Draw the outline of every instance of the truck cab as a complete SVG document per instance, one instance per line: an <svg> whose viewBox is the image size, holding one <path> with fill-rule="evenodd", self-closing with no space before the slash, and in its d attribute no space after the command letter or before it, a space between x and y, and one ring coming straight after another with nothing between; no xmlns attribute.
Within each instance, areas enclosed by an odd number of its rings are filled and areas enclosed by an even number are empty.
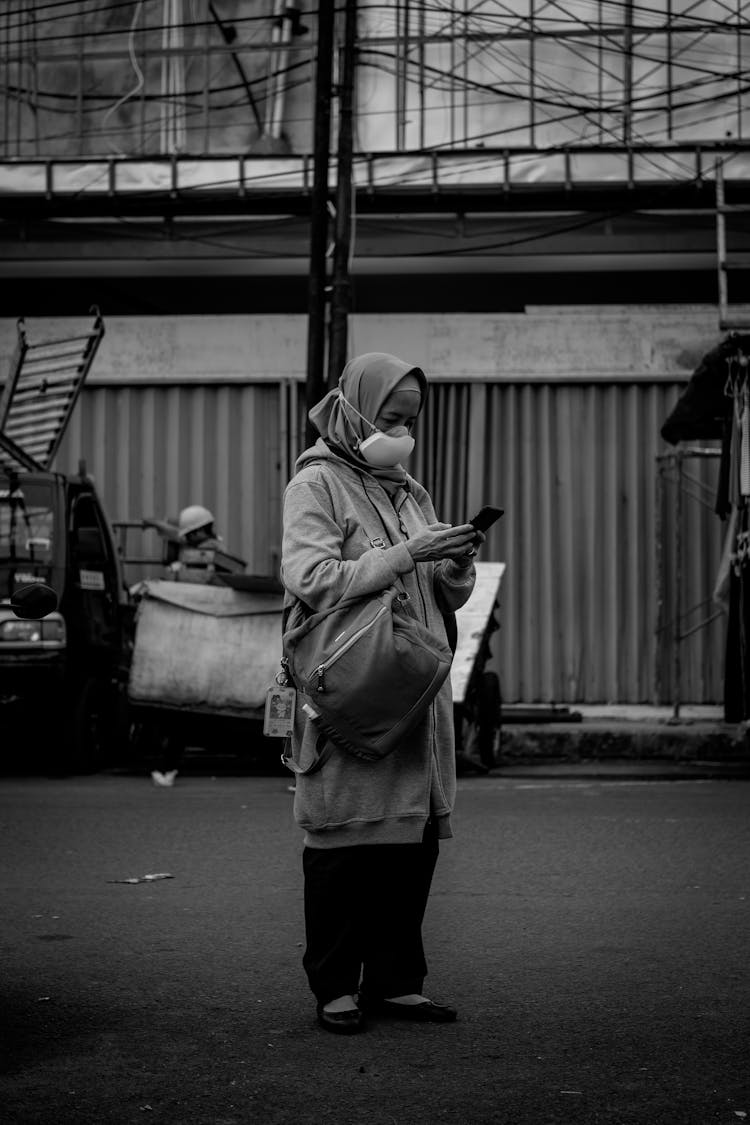
<svg viewBox="0 0 750 1125"><path fill-rule="evenodd" d="M44 471L0 470L0 703L13 704L25 730L30 719L51 763L67 768L90 769L104 764L109 749L115 750L128 656L132 617L113 534L93 483L82 471L77 477ZM13 612L9 601L18 588L40 582L55 590L59 609L38 621L20 620ZM40 725L48 728L49 737L41 735Z"/></svg>

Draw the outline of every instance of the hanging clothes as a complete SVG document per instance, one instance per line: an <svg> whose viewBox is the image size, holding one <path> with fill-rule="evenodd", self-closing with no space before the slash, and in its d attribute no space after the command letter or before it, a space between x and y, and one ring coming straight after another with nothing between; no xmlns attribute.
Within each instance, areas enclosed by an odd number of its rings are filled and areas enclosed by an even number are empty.
<svg viewBox="0 0 750 1125"><path fill-rule="evenodd" d="M724 675L724 708L726 722L750 721L750 527L750 390L750 335L731 334L704 356L661 429L663 439L673 445L682 441L711 440L720 437L722 442L715 510L723 521L729 521L722 561L713 596L728 611Z"/></svg>
<svg viewBox="0 0 750 1125"><path fill-rule="evenodd" d="M750 546L749 509L746 505L738 514L738 526L735 549L730 557L729 592L729 605L725 663L724 700L725 722L742 722L750 719Z"/></svg>
<svg viewBox="0 0 750 1125"><path fill-rule="evenodd" d="M729 556L729 606L725 663L725 690L724 695L725 721L740 722L750 720L750 529L748 523L750 515L750 384L747 359L731 368L725 392L732 400L728 499L731 505L734 533Z"/></svg>
<svg viewBox="0 0 750 1125"><path fill-rule="evenodd" d="M742 411L740 421L739 485L740 496L746 500L750 497L750 384L746 373L741 392L742 402Z"/></svg>

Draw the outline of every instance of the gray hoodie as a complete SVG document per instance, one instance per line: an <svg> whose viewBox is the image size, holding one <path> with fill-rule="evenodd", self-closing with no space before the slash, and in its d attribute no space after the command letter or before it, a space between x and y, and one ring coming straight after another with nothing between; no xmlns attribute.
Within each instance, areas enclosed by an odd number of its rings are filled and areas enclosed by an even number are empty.
<svg viewBox="0 0 750 1125"><path fill-rule="evenodd" d="M315 611L328 607L345 597L376 593L397 582L404 586L421 620L435 633L445 639L443 613L458 609L468 600L475 582L475 570L458 570L449 560L414 563L405 542L421 528L438 520L426 490L409 476L404 487L386 489L374 476L353 466L320 440L297 461L296 474L285 490L282 576L288 605L298 598ZM452 699L449 678L433 702L430 710L402 747L381 761L367 763L337 748L319 771L297 778L294 808L296 822L305 830L307 846L328 848L362 844L419 843L429 815L435 816L440 837L451 837L450 816L455 798L455 764ZM292 744L293 759L304 768L314 759L318 730L305 716L298 700Z"/></svg>

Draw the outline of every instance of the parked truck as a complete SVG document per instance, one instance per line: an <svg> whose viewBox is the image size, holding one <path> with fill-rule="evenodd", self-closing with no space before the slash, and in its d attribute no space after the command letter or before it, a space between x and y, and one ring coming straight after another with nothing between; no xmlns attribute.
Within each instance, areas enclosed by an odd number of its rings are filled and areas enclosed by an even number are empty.
<svg viewBox="0 0 750 1125"><path fill-rule="evenodd" d="M132 632L133 609L125 587L114 534L93 481L82 461L76 474L57 473L51 467L84 382L105 332L99 309L92 309L93 326L78 335L29 343L23 319L17 322L17 342L0 400L0 700L6 727L16 720L23 738L14 742L55 769L93 769L111 757L126 735L124 700ZM57 609L38 620L17 618L10 603L16 591L33 583L50 587L57 597Z"/></svg>
<svg viewBox="0 0 750 1125"><path fill-rule="evenodd" d="M40 469L20 469L9 465L5 446L5 463L0 465L0 704L26 735L22 745L52 768L90 770L107 763L121 747L126 736L125 689L132 633L132 608L122 581L122 573L112 532L94 485L83 469L73 477ZM34 583L47 585L57 594L58 608L39 621L16 618L10 603L15 591Z"/></svg>

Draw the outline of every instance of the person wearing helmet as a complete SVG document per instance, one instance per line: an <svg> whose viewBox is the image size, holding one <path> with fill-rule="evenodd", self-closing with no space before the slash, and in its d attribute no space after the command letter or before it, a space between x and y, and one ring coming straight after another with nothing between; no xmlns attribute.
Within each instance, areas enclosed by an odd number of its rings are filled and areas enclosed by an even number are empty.
<svg viewBox="0 0 750 1125"><path fill-rule="evenodd" d="M208 552L222 548L223 542L214 530L214 516L210 510L200 505L190 505L181 511L178 518L177 538L179 546L176 561L170 565L171 575L175 580L209 584L215 581L215 568Z"/></svg>
<svg viewBox="0 0 750 1125"><path fill-rule="evenodd" d="M214 529L214 517L210 510L200 505L191 505L181 511L178 518L178 537L186 546L195 547L219 546L221 542L220 537L216 536Z"/></svg>
<svg viewBox="0 0 750 1125"><path fill-rule="evenodd" d="M216 581L213 563L203 553L222 547L222 539L215 534L213 513L202 505L190 505L181 511L178 518L177 535L179 546L177 558L170 566L171 577L177 581L211 584ZM168 725L152 724L147 736L150 756L156 759L156 766L151 771L151 778L156 786L173 787L182 763L187 735L184 725L176 716Z"/></svg>

